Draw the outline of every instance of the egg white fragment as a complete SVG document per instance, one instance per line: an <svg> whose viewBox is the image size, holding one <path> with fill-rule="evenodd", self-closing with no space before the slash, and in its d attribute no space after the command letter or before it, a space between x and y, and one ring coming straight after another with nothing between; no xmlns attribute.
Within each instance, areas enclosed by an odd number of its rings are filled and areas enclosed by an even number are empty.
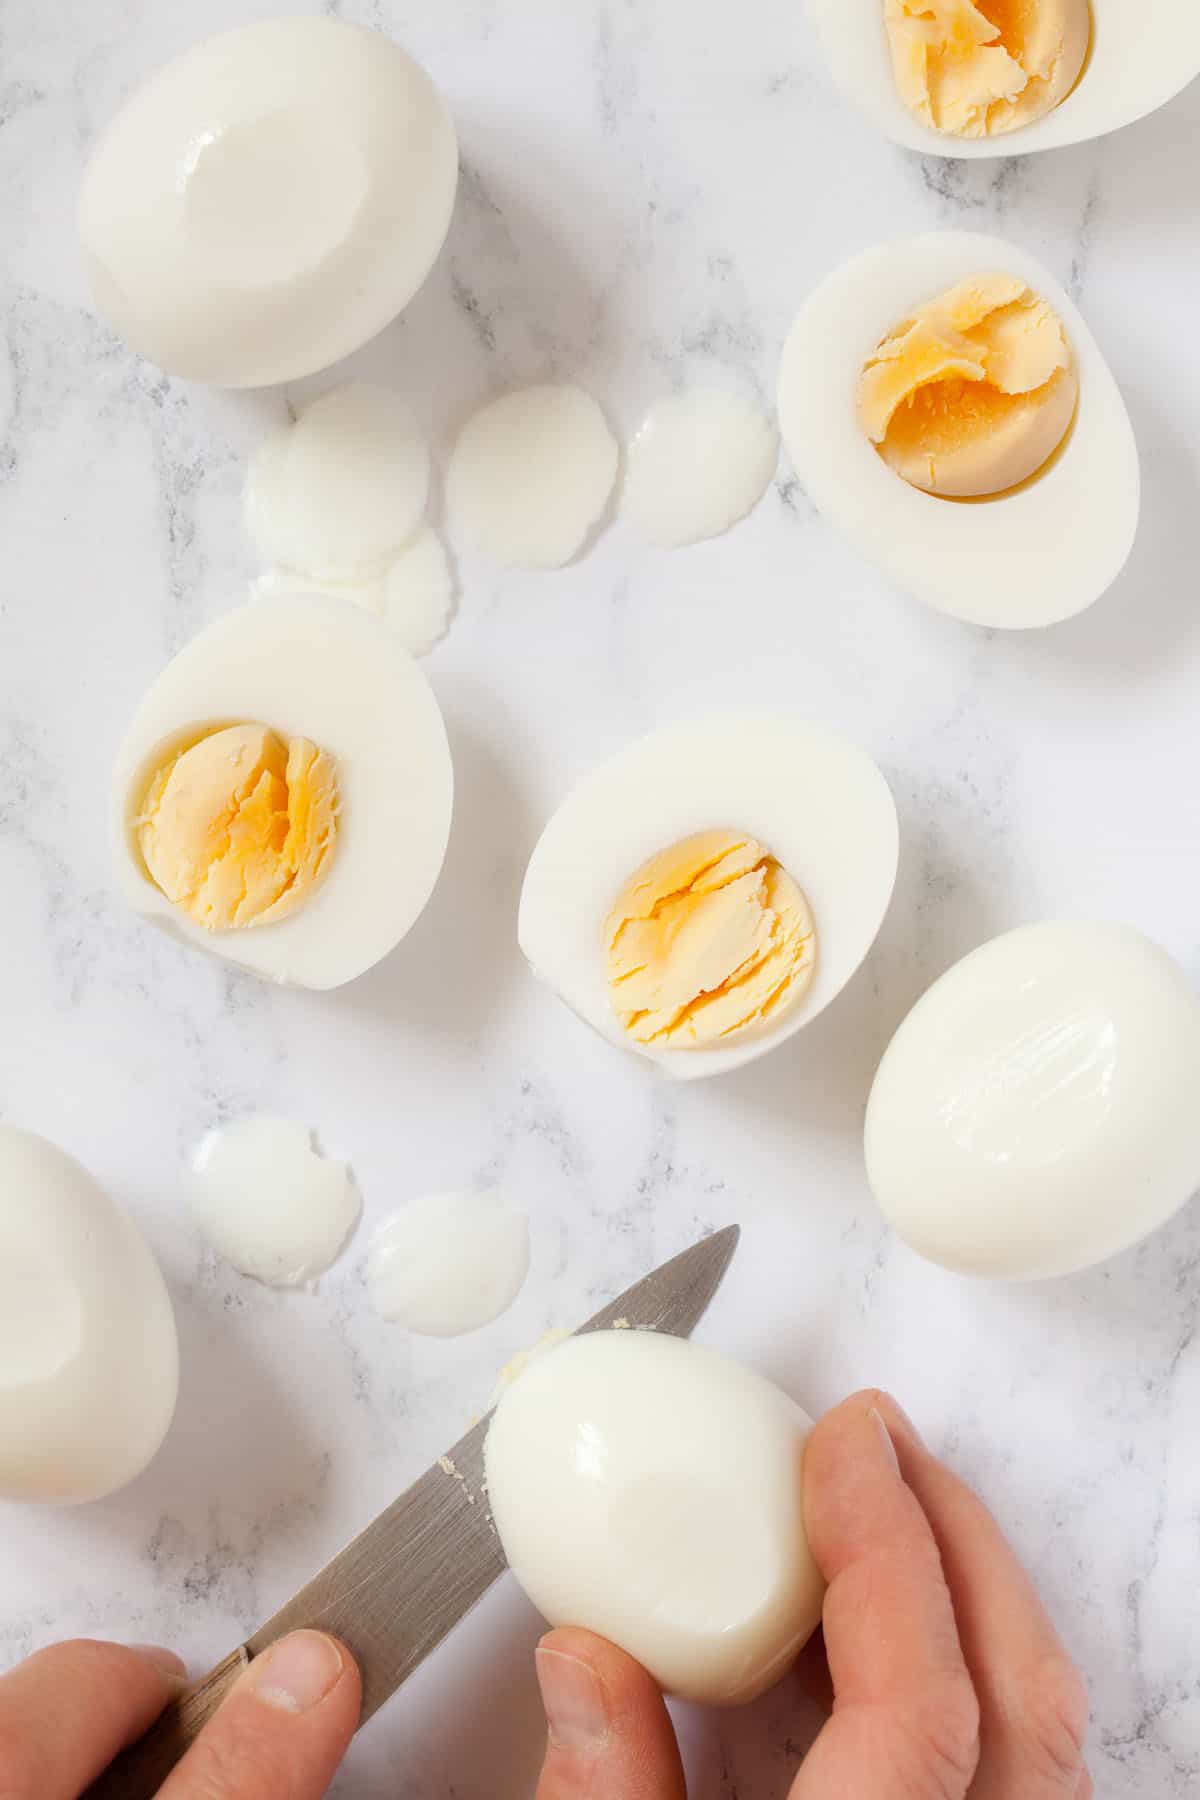
<svg viewBox="0 0 1200 1800"><path fill-rule="evenodd" d="M422 673L386 624L357 607L326 597L299 595L256 601L219 619L189 643L151 686L135 715L118 756L113 785L117 884L126 899L151 922L267 979L317 989L335 988L369 969L399 942L425 907L444 861L452 810L453 778L448 745L438 705ZM262 724L285 737L307 737L333 760L340 794L337 839L329 869L316 892L285 918L244 931L208 932L172 903L148 876L137 842L138 813L152 774L176 745L208 729L238 721Z"/></svg>
<svg viewBox="0 0 1200 1800"><path fill-rule="evenodd" d="M1153 112L1180 93L1200 72L1200 11L1191 0L1092 0L1093 32L1090 55L1075 89L1047 115L1002 136L975 138L949 136L921 124L901 98L894 78L884 15L884 0L807 0L836 88L883 134L901 146L927 154L954 158L1007 157L1084 142L1113 132Z"/></svg>
<svg viewBox="0 0 1200 1800"><path fill-rule="evenodd" d="M411 1202L376 1234L369 1257L368 1280L374 1307L383 1317L417 1333L442 1339L476 1331L504 1313L518 1296L530 1265L529 1221L525 1215L510 1211L483 1193L432 1194Z"/></svg>
<svg viewBox="0 0 1200 1800"><path fill-rule="evenodd" d="M338 1258L358 1223L362 1202L349 1167L319 1154L310 1129L294 1120L258 1113L210 1131L196 1152L189 1183L192 1217L209 1245L238 1271L273 1287L300 1286L325 1272Z"/></svg>
<svg viewBox="0 0 1200 1800"><path fill-rule="evenodd" d="M455 610L456 584L447 548L434 528L421 524L381 576L359 582L335 582L279 568L268 571L252 583L252 594L262 597L314 592L349 601L383 618L412 656L426 656L448 631Z"/></svg>
<svg viewBox="0 0 1200 1800"><path fill-rule="evenodd" d="M783 438L799 479L818 508L896 585L940 612L980 625L1016 629L1045 626L1070 618L1095 602L1116 580L1132 549L1141 505L1137 447L1122 397L1094 338L1068 295L1031 256L1002 240L970 233L936 232L877 246L834 272L805 301L785 345L780 373L779 410ZM1046 299L1062 322L1073 352L1080 392L1073 428L1051 464L1026 485L983 502L958 503L914 489L881 460L859 425L854 397L861 370L880 342L924 302L985 269L1013 275Z"/></svg>
<svg viewBox="0 0 1200 1800"><path fill-rule="evenodd" d="M621 513L646 540L662 548L680 547L719 535L753 511L766 491L778 465L779 439L775 425L755 406L728 388L707 387L684 390L661 398L650 408L627 448L621 499Z"/></svg>
<svg viewBox="0 0 1200 1800"><path fill-rule="evenodd" d="M447 234L457 185L457 142L447 108L424 69L385 36L332 19L292 17L253 23L208 39L161 68L128 100L103 135L88 164L81 191L80 230L98 307L137 351L176 375L234 388L294 380L328 366L366 342L404 308L428 275Z"/></svg>
<svg viewBox="0 0 1200 1800"><path fill-rule="evenodd" d="M610 1639L640 1662L668 1692L709 1705L742 1705L767 1689L789 1666L820 1620L824 1586L803 1530L802 1458L812 1421L779 1389L750 1369L675 1337L638 1331L608 1331L575 1336L531 1361L499 1401L484 1447L489 1503L507 1560L531 1601L551 1624L583 1627Z"/></svg>
<svg viewBox="0 0 1200 1800"><path fill-rule="evenodd" d="M0 1126L0 1499L61 1504L100 1499L136 1478L155 1455L173 1418L178 1384L178 1350L173 1308L154 1257L135 1227L80 1165L42 1137Z"/></svg>
<svg viewBox="0 0 1200 1800"><path fill-rule="evenodd" d="M570 562L607 509L616 478L620 453L600 407L590 394L574 384L547 384L510 392L482 406L464 426L454 447L447 474L447 501L454 524L476 545L501 565L551 569Z"/></svg>
<svg viewBox="0 0 1200 1800"><path fill-rule="evenodd" d="M249 466L245 494L245 520L261 559L320 581L356 582L382 574L421 525L428 497L430 474L429 447L410 409L393 390L351 380L307 403L295 422L268 439Z"/></svg>
<svg viewBox="0 0 1200 1800"><path fill-rule="evenodd" d="M666 728L639 740L596 769L571 791L547 825L528 862L517 921L520 946L535 974L587 1023L611 1042L647 1058L679 1080L721 1073L759 1056L810 1023L841 991L869 952L890 903L899 858L896 810L884 777L864 753L828 732L784 717L730 716ZM682 1050L635 1042L622 1025L609 996L605 925L611 906L636 871L669 846L713 829L736 829L758 841L801 888L815 920L819 946L811 985L785 1015L726 1047Z"/></svg>
<svg viewBox="0 0 1200 1800"><path fill-rule="evenodd" d="M1025 1280L1067 1274L1101 1261L1159 1229L1200 1187L1200 1002L1168 954L1137 931L1121 925L1062 921L1027 926L994 939L958 962L930 988L901 1025L883 1057L870 1096L864 1130L868 1176L881 1209L908 1244L928 1259L965 1273Z"/></svg>

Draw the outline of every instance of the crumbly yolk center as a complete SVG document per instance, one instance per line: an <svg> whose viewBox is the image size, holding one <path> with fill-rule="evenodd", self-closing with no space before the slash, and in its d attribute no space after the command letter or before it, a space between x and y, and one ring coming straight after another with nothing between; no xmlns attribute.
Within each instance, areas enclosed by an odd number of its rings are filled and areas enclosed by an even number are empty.
<svg viewBox="0 0 1200 1800"><path fill-rule="evenodd" d="M1091 33L1090 0L885 0L885 15L896 82L903 101L931 128L966 137L983 137L1013 130L1051 111L1071 92L1085 61Z"/></svg>
<svg viewBox="0 0 1200 1800"><path fill-rule="evenodd" d="M716 1047L780 1015L800 999L813 980L817 940L811 910L795 881L758 841L740 832L713 830L693 835L652 858L631 877L610 911L604 930L610 1000L626 1031L638 1042L673 1049Z"/></svg>
<svg viewBox="0 0 1200 1800"><path fill-rule="evenodd" d="M1002 493L1042 468L1064 437L1074 414L1078 385L1071 352L1060 320L1048 303L1014 276L985 274L970 278L935 298L894 329L864 366L858 388L859 417L863 430L898 474L926 491L960 497Z"/></svg>
<svg viewBox="0 0 1200 1800"><path fill-rule="evenodd" d="M159 766L149 784L134 826L145 867L162 892L201 926L215 932L277 922L310 897L328 872L337 838L339 794L333 758L304 737L286 741L264 725L239 723L209 733Z"/></svg>

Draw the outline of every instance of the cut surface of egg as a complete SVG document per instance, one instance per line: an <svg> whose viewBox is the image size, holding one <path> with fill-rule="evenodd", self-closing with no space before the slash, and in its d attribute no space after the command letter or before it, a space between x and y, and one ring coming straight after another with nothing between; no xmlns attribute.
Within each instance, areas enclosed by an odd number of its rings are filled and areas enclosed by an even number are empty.
<svg viewBox="0 0 1200 1800"><path fill-rule="evenodd" d="M125 737L114 775L117 874L123 896L151 921L268 979L319 989L337 987L371 967L398 943L423 910L440 871L448 839L454 784L441 712L424 677L391 630L361 609L324 596L298 595L260 600L220 618L186 646L150 687Z"/></svg>
<svg viewBox="0 0 1200 1800"><path fill-rule="evenodd" d="M648 542L663 548L681 547L721 534L752 511L764 495L777 467L779 443L776 427L758 408L733 391L713 387L690 389L664 397L651 407L627 448L620 512Z"/></svg>
<svg viewBox="0 0 1200 1800"><path fill-rule="evenodd" d="M613 1043L641 1054L682 1080L723 1072L762 1054L811 1021L834 999L864 960L886 913L897 873L898 831L894 803L881 773L861 751L822 730L782 718L733 716L663 729L635 743L579 782L550 820L532 854L522 889L518 926L520 945L535 973L586 1022Z"/></svg>
<svg viewBox="0 0 1200 1800"><path fill-rule="evenodd" d="M908 1014L884 1055L868 1103L865 1136L868 1175L878 1203L898 1233L922 1256L960 1272L1028 1280L1074 1272L1127 1248L1164 1224L1200 1186L1200 1004L1177 965L1154 943L1128 926L1050 921L1012 931L978 948L943 975Z"/></svg>
<svg viewBox="0 0 1200 1800"><path fill-rule="evenodd" d="M1132 124L1173 98L1200 72L1200 13L1190 0L1090 0L1011 0L819 0L807 0L837 89L882 133L907 149L956 158L1012 156L1084 142Z"/></svg>
<svg viewBox="0 0 1200 1800"><path fill-rule="evenodd" d="M139 1233L83 1168L47 1140L10 1127L0 1127L0 1499L58 1503L98 1500L137 1477L157 1452L174 1414L178 1381L178 1349L173 1309L156 1261Z"/></svg>
<svg viewBox="0 0 1200 1800"><path fill-rule="evenodd" d="M457 143L446 106L423 68L381 34L328 18L292 17L254 23L210 38L163 67L128 100L102 137L88 164L81 191L80 230L98 307L135 350L176 375L235 388L298 379L328 366L366 342L403 309L428 275L447 234L457 183Z"/></svg>
<svg viewBox="0 0 1200 1800"><path fill-rule="evenodd" d="M368 1266L368 1281L375 1308L383 1317L419 1334L442 1338L464 1335L491 1323L513 1304L528 1274L530 1259L529 1223L526 1216L504 1208L486 1194L448 1193L420 1197L382 1227L372 1243Z"/></svg>
<svg viewBox="0 0 1200 1800"><path fill-rule="evenodd" d="M447 502L454 524L484 552L501 565L551 569L570 563L605 512L617 477L619 449L597 402L583 388L567 383L533 386L503 395L480 408L464 426L456 442L447 471Z"/></svg>
<svg viewBox="0 0 1200 1800"><path fill-rule="evenodd" d="M338 1258L356 1227L361 1209L360 1196L348 1166L322 1156L314 1145L312 1132L300 1122L260 1113L215 1129L206 1136L195 1155L189 1186L192 1217L208 1244L238 1271L271 1286L300 1286L325 1272Z"/></svg>
<svg viewBox="0 0 1200 1800"><path fill-rule="evenodd" d="M381 574L421 524L429 492L430 464L428 445L410 409L392 389L350 380L308 403L295 421L267 441L250 465L244 497L247 528L263 560L324 581L355 581Z"/></svg>
<svg viewBox="0 0 1200 1800"><path fill-rule="evenodd" d="M877 246L836 271L812 292L784 345L778 405L783 438L799 479L818 508L900 588L943 613L983 626L1019 629L1055 624L1086 609L1116 580L1131 550L1140 514L1138 451L1123 400L1098 346L1068 295L1032 257L1002 240L968 233L939 232ZM1055 453L1029 480L987 499L963 502L921 490L880 455L859 414L860 383L884 344L904 345L903 329L957 290L996 286L1004 277L1021 286L1022 298L998 309L1002 350L1010 319L1025 330L1046 310L1069 350L1069 367L1079 388L1072 419ZM986 416L979 416L978 395L994 383L969 381L950 422L933 420L938 455L975 472L1004 479L1057 434L1069 393L1052 377L1032 396L1023 397L1030 416L1017 419L988 399ZM899 459L915 474L921 453L916 435L901 435ZM939 378L945 373L945 344L932 346ZM1043 348L1057 335L1048 325Z"/></svg>
<svg viewBox="0 0 1200 1800"><path fill-rule="evenodd" d="M811 1421L790 1399L759 1374L710 1351L664 1334L610 1330L575 1336L533 1360L500 1399L485 1445L488 1498L508 1563L531 1601L551 1624L583 1627L610 1639L641 1663L668 1692L706 1704L735 1706L755 1698L785 1672L820 1620L824 1590L803 1527L802 1460Z"/></svg>

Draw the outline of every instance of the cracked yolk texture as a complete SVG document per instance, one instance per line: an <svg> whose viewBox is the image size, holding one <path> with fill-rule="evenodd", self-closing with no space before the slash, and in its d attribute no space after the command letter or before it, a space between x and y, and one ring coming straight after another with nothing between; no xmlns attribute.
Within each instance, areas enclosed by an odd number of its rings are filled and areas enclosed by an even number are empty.
<svg viewBox="0 0 1200 1800"><path fill-rule="evenodd" d="M1091 38L1090 0L885 0L885 16L896 83L902 100L923 123L935 130L967 138L981 138L1013 131L1051 112L1072 91L1084 67Z"/></svg>
<svg viewBox="0 0 1200 1800"><path fill-rule="evenodd" d="M338 786L333 760L308 740L296 737L287 742L263 725L241 724L214 731L167 761L153 776L135 824L146 870L165 895L200 925L214 933L279 921L310 897L328 872L337 836Z"/></svg>
<svg viewBox="0 0 1200 1800"><path fill-rule="evenodd" d="M802 997L813 977L816 945L814 922L803 893L779 863L756 840L738 832L715 830L692 836L654 857L634 874L616 901L605 925L610 999L626 1031L638 1042L675 1050L727 1044L731 1038L780 1015Z"/></svg>
<svg viewBox="0 0 1200 1800"><path fill-rule="evenodd" d="M948 498L976 498L1004 493L1040 470L1064 439L1073 420L1079 384L1062 324L1050 306L1016 277L986 273L964 281L927 304L893 330L865 364L857 390L860 425L889 466L913 486Z"/></svg>

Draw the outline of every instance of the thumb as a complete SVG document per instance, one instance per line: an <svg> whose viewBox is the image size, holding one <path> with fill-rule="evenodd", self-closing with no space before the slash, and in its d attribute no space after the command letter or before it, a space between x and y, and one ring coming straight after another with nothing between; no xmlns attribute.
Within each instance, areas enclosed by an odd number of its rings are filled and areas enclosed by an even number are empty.
<svg viewBox="0 0 1200 1800"><path fill-rule="evenodd" d="M548 1749L535 1800L686 1800L683 1771L673 1729L662 1695L652 1677L629 1656L605 1640L579 1629L552 1631L537 1648L536 1667L548 1724Z"/></svg>

